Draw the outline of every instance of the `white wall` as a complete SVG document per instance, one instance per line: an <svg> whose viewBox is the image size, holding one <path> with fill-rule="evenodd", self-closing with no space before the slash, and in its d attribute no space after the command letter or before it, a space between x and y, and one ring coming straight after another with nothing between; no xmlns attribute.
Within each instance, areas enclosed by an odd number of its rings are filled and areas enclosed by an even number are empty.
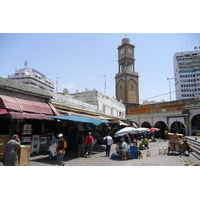
<svg viewBox="0 0 200 200"><path fill-rule="evenodd" d="M125 107L124 105L113 98L111 98L96 90L92 90L94 91L89 91L71 94L55 93L51 93L53 97L53 98L52 102L56 102L64 104L71 107L78 108L89 111L93 112L107 115L111 117L120 118L125 119Z"/></svg>

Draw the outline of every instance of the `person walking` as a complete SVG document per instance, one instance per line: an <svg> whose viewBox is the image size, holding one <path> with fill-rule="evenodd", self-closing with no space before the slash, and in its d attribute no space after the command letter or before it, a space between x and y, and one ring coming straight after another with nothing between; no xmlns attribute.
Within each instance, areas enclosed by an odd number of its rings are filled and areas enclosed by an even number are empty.
<svg viewBox="0 0 200 200"><path fill-rule="evenodd" d="M81 153L84 157L85 151L84 145L85 143L85 135L84 137L83 133L79 133L78 135L77 133L77 139L76 137L78 149L78 159L81 155Z"/></svg>
<svg viewBox="0 0 200 200"><path fill-rule="evenodd" d="M20 147L20 145L21 143L19 138L17 134L14 134L10 140L8 142L5 149L4 164L4 166L18 166L18 156L17 151Z"/></svg>
<svg viewBox="0 0 200 200"><path fill-rule="evenodd" d="M56 143L57 139L55 134L53 130L52 133L52 135L50 135L50 139L49 154L49 160L52 160L54 157L56 153Z"/></svg>
<svg viewBox="0 0 200 200"><path fill-rule="evenodd" d="M65 150L67 147L67 145L65 139L63 138L63 134L59 133L61 134L58 135L59 139L56 143L57 155L57 164L61 166L64 166L65 164L63 161L63 159L65 154Z"/></svg>
<svg viewBox="0 0 200 200"><path fill-rule="evenodd" d="M86 157L87 159L87 156L91 157L91 153L93 145L94 145L93 138L91 135L91 131L90 133L89 131L88 136L86 136L85 144L86 150L85 158Z"/></svg>
<svg viewBox="0 0 200 200"><path fill-rule="evenodd" d="M108 156L110 156L110 151L112 143L113 145L113 140L111 136L110 137L110 133L108 133L106 137L105 136L103 140L105 141L106 149L106 156L110 157Z"/></svg>

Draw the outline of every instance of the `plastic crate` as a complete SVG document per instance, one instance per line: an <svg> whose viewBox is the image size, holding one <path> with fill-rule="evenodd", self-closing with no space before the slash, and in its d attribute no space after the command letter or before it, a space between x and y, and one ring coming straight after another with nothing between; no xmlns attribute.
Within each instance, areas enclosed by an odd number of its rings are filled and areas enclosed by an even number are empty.
<svg viewBox="0 0 200 200"><path fill-rule="evenodd" d="M138 158L136 154L135 156L135 151L139 149L138 148L137 146L131 146L130 149L130 154L132 159L137 159Z"/></svg>

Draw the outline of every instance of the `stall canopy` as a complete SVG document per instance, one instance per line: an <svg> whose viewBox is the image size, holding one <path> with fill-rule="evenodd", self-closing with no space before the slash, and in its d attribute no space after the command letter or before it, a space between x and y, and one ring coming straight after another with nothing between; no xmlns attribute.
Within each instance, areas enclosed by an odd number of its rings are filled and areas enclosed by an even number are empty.
<svg viewBox="0 0 200 200"><path fill-rule="evenodd" d="M70 115L66 116L47 116L55 119L64 120L66 120L75 122L86 123L91 123L96 125L100 125L102 123L108 123L108 121L106 120L97 120L89 117L81 116Z"/></svg>
<svg viewBox="0 0 200 200"><path fill-rule="evenodd" d="M115 133L115 137L119 137L125 135L129 133L132 134L137 134L142 133L150 130L147 128L140 127L138 128L130 127L126 127L122 129Z"/></svg>
<svg viewBox="0 0 200 200"><path fill-rule="evenodd" d="M33 101L16 97L17 96L8 96L0 94L0 108L5 110L7 112L6 117L13 118L23 118L42 119L46 119L53 120L45 115L53 115L53 112L51 108L48 104L43 102L40 98L35 97L33 98L34 100Z"/></svg>

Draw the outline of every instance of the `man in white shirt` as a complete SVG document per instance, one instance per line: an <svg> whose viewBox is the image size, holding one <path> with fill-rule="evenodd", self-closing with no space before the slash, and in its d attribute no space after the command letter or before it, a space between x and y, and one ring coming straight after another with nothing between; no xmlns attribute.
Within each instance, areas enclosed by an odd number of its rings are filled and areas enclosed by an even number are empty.
<svg viewBox="0 0 200 200"><path fill-rule="evenodd" d="M107 133L109 134L105 137L104 137L103 141L104 139L106 146L106 156L110 157L109 156L110 154L110 150L112 143L113 145L113 140L111 136L110 137L110 133Z"/></svg>
<svg viewBox="0 0 200 200"><path fill-rule="evenodd" d="M127 152L128 150L128 144L126 143L124 138L122 138L120 139L122 143L121 142L120 150L116 150L118 151L116 153L120 154L122 152Z"/></svg>

